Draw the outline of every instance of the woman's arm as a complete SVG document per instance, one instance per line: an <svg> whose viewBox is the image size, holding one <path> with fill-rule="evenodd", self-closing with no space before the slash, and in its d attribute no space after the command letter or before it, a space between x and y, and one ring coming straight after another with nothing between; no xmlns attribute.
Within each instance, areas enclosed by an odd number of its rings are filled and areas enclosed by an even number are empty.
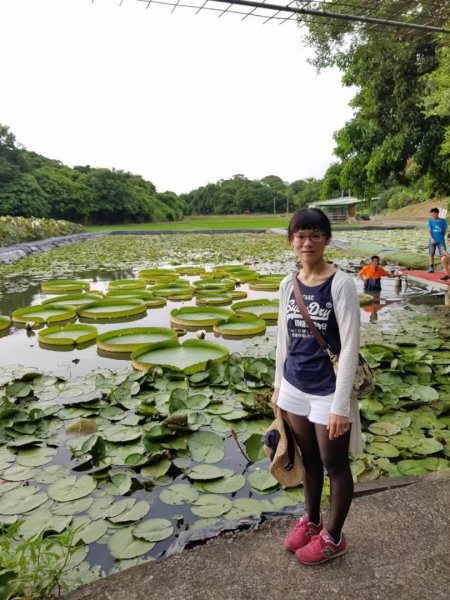
<svg viewBox="0 0 450 600"><path fill-rule="evenodd" d="M360 308L355 283L351 278L343 274L336 282L335 293L332 288L334 307L340 335L341 347L334 399L330 411L333 414L349 418L350 408L350 397L352 392L358 360L360 345Z"/></svg>
<svg viewBox="0 0 450 600"><path fill-rule="evenodd" d="M283 376L284 364L287 354L289 342L286 319L287 303L287 298L289 294L290 286L290 275L281 282L280 289L278 319L277 341L276 350L276 361L274 387L276 388L280 388L281 382Z"/></svg>

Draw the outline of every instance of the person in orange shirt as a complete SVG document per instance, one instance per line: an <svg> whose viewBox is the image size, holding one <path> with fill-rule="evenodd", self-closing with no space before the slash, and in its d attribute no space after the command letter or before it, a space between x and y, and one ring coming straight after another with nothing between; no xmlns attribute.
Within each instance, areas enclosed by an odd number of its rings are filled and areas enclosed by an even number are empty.
<svg viewBox="0 0 450 600"><path fill-rule="evenodd" d="M371 263L363 267L358 274L360 278L364 283L364 291L381 291L381 277L399 277L402 275L389 273L380 266L380 257L375 255L371 257Z"/></svg>

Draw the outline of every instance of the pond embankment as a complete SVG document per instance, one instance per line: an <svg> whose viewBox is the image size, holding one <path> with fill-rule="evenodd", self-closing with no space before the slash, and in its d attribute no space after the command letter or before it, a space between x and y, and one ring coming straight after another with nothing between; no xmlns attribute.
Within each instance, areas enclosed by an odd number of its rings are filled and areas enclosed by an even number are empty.
<svg viewBox="0 0 450 600"><path fill-rule="evenodd" d="M150 562L121 572L79 589L69 595L66 600L149 600L159 598L167 600L254 600L262 598L273 600L321 600L325 598L341 598L345 600L373 600L377 599L414 600L443 600L447 598L450 581L448 542L450 535L448 508L450 501L450 481L448 471L428 477L413 485L355 499L345 527L349 550L346 555L320 566L308 567L300 565L294 556L283 549L283 539L293 523L292 517L269 522L253 530L219 538L207 544L160 562Z"/></svg>
<svg viewBox="0 0 450 600"><path fill-rule="evenodd" d="M48 251L63 245L75 243L107 235L110 232L101 232L97 233L80 233L66 236L46 238L42 240L27 242L11 246L0 248L0 262L9 264L27 256Z"/></svg>

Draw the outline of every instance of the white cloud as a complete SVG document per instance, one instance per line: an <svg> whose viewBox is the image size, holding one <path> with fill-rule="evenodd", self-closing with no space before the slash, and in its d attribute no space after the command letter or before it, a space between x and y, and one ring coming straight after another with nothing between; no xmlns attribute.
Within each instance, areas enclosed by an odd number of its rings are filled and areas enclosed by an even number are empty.
<svg viewBox="0 0 450 600"><path fill-rule="evenodd" d="M166 189L182 192L239 173L255 179L274 173L288 181L311 176L321 177L332 159L332 134L352 115L348 103L352 92L341 87L338 71L327 71L318 75L306 61L311 52L301 43L301 33L295 24L263 23L254 17L242 21L235 14L218 18L216 14L179 8L172 14L169 7L152 5L149 10L134 0L125 0L120 8L118 0L6 0L0 0L0 52L3 57L1 79L0 122L10 126L17 139L29 149L71 165L83 164L128 170L148 178L162 191Z"/></svg>

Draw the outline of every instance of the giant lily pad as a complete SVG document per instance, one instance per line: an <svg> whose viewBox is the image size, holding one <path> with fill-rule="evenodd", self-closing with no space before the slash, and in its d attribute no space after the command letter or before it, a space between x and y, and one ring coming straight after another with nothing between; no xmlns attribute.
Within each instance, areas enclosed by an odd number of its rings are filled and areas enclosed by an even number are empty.
<svg viewBox="0 0 450 600"><path fill-rule="evenodd" d="M178 309L173 309L170 314L171 323L175 325L188 326L213 326L229 319L230 318L235 316L233 310L217 307L193 307L189 306Z"/></svg>
<svg viewBox="0 0 450 600"><path fill-rule="evenodd" d="M100 293L88 292L90 293L79 293L67 294L60 296L53 297L45 300L41 303L44 305L48 304L65 305L75 307L82 306L102 299L102 294Z"/></svg>
<svg viewBox="0 0 450 600"><path fill-rule="evenodd" d="M131 328L112 330L98 336L97 341L98 348L110 352L130 352L143 345L170 340L177 340L177 335L175 330L170 328L148 327L137 327Z"/></svg>
<svg viewBox="0 0 450 600"><path fill-rule="evenodd" d="M10 326L10 321L9 317L1 315L0 316L0 331L2 331L6 329Z"/></svg>
<svg viewBox="0 0 450 600"><path fill-rule="evenodd" d="M108 286L110 290L130 290L145 289L147 284L145 280L141 279L125 279L121 280L115 280L109 282Z"/></svg>
<svg viewBox="0 0 450 600"><path fill-rule="evenodd" d="M79 316L90 319L112 319L142 314L146 312L146 305L144 301L137 299L131 299L123 300L116 298L108 300L104 300L86 305L77 309Z"/></svg>
<svg viewBox="0 0 450 600"><path fill-rule="evenodd" d="M87 291L90 289L90 285L88 282L80 280L68 280L61 279L59 280L52 280L42 283L42 289L43 293L50 294L62 294L70 292L78 292Z"/></svg>
<svg viewBox="0 0 450 600"><path fill-rule="evenodd" d="M231 308L237 314L246 316L251 315L258 319L271 320L277 320L278 316L279 302L276 300L258 299L260 300L251 300L239 302L232 305Z"/></svg>
<svg viewBox="0 0 450 600"><path fill-rule="evenodd" d="M76 318L76 311L72 306L47 304L45 305L38 305L30 306L15 310L12 314L13 321L24 324L28 322L41 323L48 323L60 321L67 321Z"/></svg>
<svg viewBox="0 0 450 600"><path fill-rule="evenodd" d="M227 359L229 353L228 348L213 342L209 342L204 340L192 340L190 339L180 344L176 341L161 342L141 347L134 351L131 356L133 367L140 370L146 370L150 367L156 365L161 365L170 367L174 369L182 371L186 374L191 374L205 370L209 363L214 363L221 362Z"/></svg>
<svg viewBox="0 0 450 600"><path fill-rule="evenodd" d="M224 336L228 336L237 337L255 335L264 333L266 329L266 323L263 319L249 318L230 318L228 321L215 325L213 331Z"/></svg>
<svg viewBox="0 0 450 600"><path fill-rule="evenodd" d="M97 329L93 326L85 324L71 324L60 327L58 326L50 327L39 332L38 333L38 338L40 343L55 346L72 346L86 344L96 339L97 333Z"/></svg>

